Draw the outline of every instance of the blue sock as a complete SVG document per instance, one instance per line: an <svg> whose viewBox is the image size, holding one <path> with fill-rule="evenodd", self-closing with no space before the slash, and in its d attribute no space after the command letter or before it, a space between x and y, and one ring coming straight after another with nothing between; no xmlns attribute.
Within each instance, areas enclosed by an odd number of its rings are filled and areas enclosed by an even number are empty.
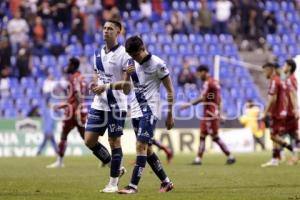
<svg viewBox="0 0 300 200"><path fill-rule="evenodd" d="M123 155L122 150L122 148L117 148L112 150L112 154L111 165L110 176L114 178L119 177L121 164Z"/></svg>
<svg viewBox="0 0 300 200"><path fill-rule="evenodd" d="M142 175L142 173L146 165L147 157L146 155L139 155L141 156L137 156L136 161L136 162L133 172L131 180L131 184L137 186L139 182Z"/></svg>
<svg viewBox="0 0 300 200"><path fill-rule="evenodd" d="M105 164L107 164L111 161L111 157L108 151L105 146L104 146L98 142L97 142L95 146L91 148L90 148L95 156Z"/></svg>
<svg viewBox="0 0 300 200"><path fill-rule="evenodd" d="M167 178L167 176L165 172L159 159L155 153L152 154L147 157L147 160L148 164L149 164L156 175L162 182Z"/></svg>

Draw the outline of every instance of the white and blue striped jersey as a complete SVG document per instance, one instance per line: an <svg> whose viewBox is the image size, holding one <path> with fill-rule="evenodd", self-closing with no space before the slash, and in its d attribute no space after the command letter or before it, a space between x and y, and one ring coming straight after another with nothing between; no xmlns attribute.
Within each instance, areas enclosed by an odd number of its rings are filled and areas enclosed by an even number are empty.
<svg viewBox="0 0 300 200"><path fill-rule="evenodd" d="M129 56L126 52L124 46L118 45L113 48L106 54L104 46L101 50L95 52L94 59L94 69L98 76L98 85L104 84L111 83L123 80L123 73L126 69ZM111 111L111 107L116 107L120 110L127 111L127 97L122 90L109 90L104 92L100 95L95 95L93 102L91 106L93 109L107 111Z"/></svg>
<svg viewBox="0 0 300 200"><path fill-rule="evenodd" d="M131 118L137 118L143 116L143 108L145 112L147 106L151 111L154 116L159 119L161 117L160 102L160 85L163 79L169 76L169 71L164 61L158 57L154 55L149 54L141 63L134 62L136 71L137 72L130 76L134 84L133 89L131 96L132 97L130 102L131 112ZM146 108L144 105L141 104L146 104ZM136 77L135 79L134 74Z"/></svg>

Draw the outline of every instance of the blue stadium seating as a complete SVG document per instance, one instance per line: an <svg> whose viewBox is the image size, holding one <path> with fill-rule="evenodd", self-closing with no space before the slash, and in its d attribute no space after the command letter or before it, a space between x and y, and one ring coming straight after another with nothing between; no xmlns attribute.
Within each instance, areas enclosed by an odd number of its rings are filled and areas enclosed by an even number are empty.
<svg viewBox="0 0 300 200"><path fill-rule="evenodd" d="M162 13L161 20L153 22L142 21L136 22L142 18L139 11L122 12L125 23L126 31L126 36L139 33L145 42L149 51L165 59L170 67L176 92L176 101L186 101L195 97L199 94L199 90L184 92L182 88L177 86L177 76L182 67L182 62L185 57L191 57L201 62L197 63L208 64L212 72L213 62L213 56L218 54L235 58L240 59L237 47L231 35L227 34L216 35L210 34L202 35L197 33L187 34L176 34L172 36L166 32L165 23L169 22L173 11L170 9L186 12L189 10L196 12L200 9L200 1L196 0L191 0L187 1L174 1L170 7L164 0L163 4L166 11ZM33 74L36 80L32 78L27 78L21 79L19 84L18 79L12 78L9 79L10 90L11 94L10 98L10 102L2 98L0 101L0 111L4 110L4 117L10 118L18 115L18 109L24 114L29 108L24 106L29 99L37 99L41 98L41 89L45 77L44 71L48 71L56 78L62 77L61 70L68 64L68 58L72 56L86 56L91 64L93 61L94 48L104 43L102 33L98 32L94 35L94 39L85 34L83 47L77 40L76 37L69 38L69 32L58 30L47 34L46 40L47 44L61 44L70 45L66 54L60 55L56 58L51 55L45 55L40 58L36 56L32 56L33 70ZM293 44L300 42L300 30L299 15L294 7L293 2L289 1L284 1L279 3L269 0L265 5L259 4L269 11L275 11L276 17L278 21L278 34L268 35L266 39L269 45L273 47L273 52L278 58L279 62L283 62L285 57L294 55L299 53L299 47ZM234 115L237 108L237 99L241 99L243 103L247 98L260 99L259 95L248 71L241 66L236 66L229 64L221 63L220 74L220 82L222 86L222 96L226 104L225 113L230 116ZM215 6L215 1L208 1L208 6L211 11ZM192 111L177 111L182 116L188 116ZM16 106L11 100L16 98ZM124 38L122 37L119 42L124 43ZM28 99L22 102L17 99ZM163 98L165 98L165 93L161 93ZM11 111L3 108L12 108Z"/></svg>

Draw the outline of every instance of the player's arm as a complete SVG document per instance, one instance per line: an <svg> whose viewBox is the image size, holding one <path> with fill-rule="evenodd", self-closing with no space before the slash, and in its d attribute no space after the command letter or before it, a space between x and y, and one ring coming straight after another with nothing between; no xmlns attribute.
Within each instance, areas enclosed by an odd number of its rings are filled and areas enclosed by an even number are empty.
<svg viewBox="0 0 300 200"><path fill-rule="evenodd" d="M276 102L277 98L278 85L275 80L272 80L271 83L268 93L268 98L265 109L263 113L263 118L265 118L267 116L270 109L272 105Z"/></svg>
<svg viewBox="0 0 300 200"><path fill-rule="evenodd" d="M167 94L168 109L168 113L166 121L166 126L169 131L174 125L173 113L174 99L174 91L173 87L172 82L169 76L167 76L161 80L166 90Z"/></svg>
<svg viewBox="0 0 300 200"><path fill-rule="evenodd" d="M198 103L203 102L205 94L206 95L208 91L208 83L205 83L204 88L203 86L203 90L198 98L195 99L182 105L181 108L182 109L186 109L193 105L197 105Z"/></svg>
<svg viewBox="0 0 300 200"><path fill-rule="evenodd" d="M201 94L199 97L191 101L186 103L187 104L182 105L182 107L180 108L185 109L193 105L197 105L198 103L203 102L203 97Z"/></svg>
<svg viewBox="0 0 300 200"><path fill-rule="evenodd" d="M297 117L298 115L298 98L295 90L290 90L289 93L289 95L291 99L294 112L294 115L295 113Z"/></svg>
<svg viewBox="0 0 300 200"><path fill-rule="evenodd" d="M92 81L92 82L89 87L90 90L94 93L98 95L99 95L104 92L106 88L105 89L105 85L98 85L98 75L95 71Z"/></svg>
<svg viewBox="0 0 300 200"><path fill-rule="evenodd" d="M269 94L268 97L267 103L263 114L263 118L265 118L267 116L270 109L272 105L276 102L277 98L277 94Z"/></svg>
<svg viewBox="0 0 300 200"><path fill-rule="evenodd" d="M124 71L123 74L123 79L122 81L118 81L110 84L109 87L110 89L115 90L123 90L124 94L128 95L131 89L130 76L127 72L128 71Z"/></svg>

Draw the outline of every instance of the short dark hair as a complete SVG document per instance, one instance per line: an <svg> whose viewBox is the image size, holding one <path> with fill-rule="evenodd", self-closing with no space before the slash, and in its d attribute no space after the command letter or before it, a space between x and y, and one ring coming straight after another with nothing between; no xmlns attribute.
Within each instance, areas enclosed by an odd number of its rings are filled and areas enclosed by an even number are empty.
<svg viewBox="0 0 300 200"><path fill-rule="evenodd" d="M290 66L291 68L291 73L294 73L295 72L297 67L295 61L292 59L287 59L286 62L286 64Z"/></svg>
<svg viewBox="0 0 300 200"><path fill-rule="evenodd" d="M115 19L110 19L105 22L109 22L112 23L116 26L121 30L122 30L122 26L121 22Z"/></svg>
<svg viewBox="0 0 300 200"><path fill-rule="evenodd" d="M71 57L69 60L70 64L74 66L74 70L78 70L80 63L79 59L75 57Z"/></svg>
<svg viewBox="0 0 300 200"><path fill-rule="evenodd" d="M200 65L199 67L198 65L197 72L204 72L202 71L206 72L209 72L209 67L206 65Z"/></svg>
<svg viewBox="0 0 300 200"><path fill-rule="evenodd" d="M143 41L142 40L139 36L134 36L130 37L126 40L125 45L126 52L129 53L136 52L140 50L144 45Z"/></svg>
<svg viewBox="0 0 300 200"><path fill-rule="evenodd" d="M268 67L272 68L277 69L279 65L274 63L268 62L269 63L265 63L262 67L263 68L267 68Z"/></svg>

